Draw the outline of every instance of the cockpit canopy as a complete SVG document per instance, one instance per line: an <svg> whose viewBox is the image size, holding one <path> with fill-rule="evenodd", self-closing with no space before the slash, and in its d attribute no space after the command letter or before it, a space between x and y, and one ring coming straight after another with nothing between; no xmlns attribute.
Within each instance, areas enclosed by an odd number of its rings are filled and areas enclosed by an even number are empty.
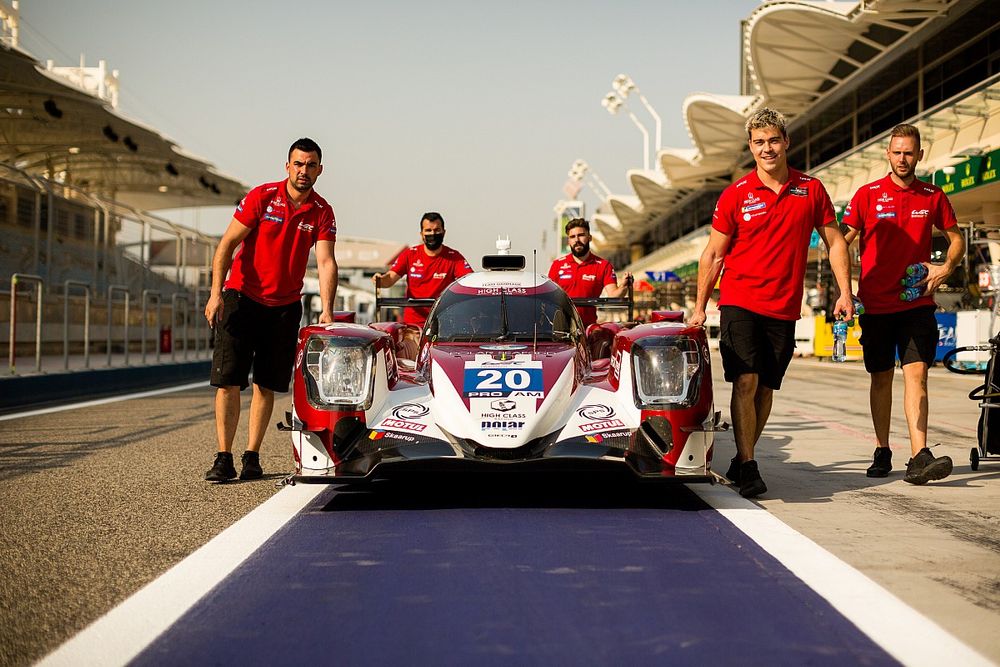
<svg viewBox="0 0 1000 667"><path fill-rule="evenodd" d="M582 323L573 304L563 291L548 280L535 287L526 289L501 287L473 291L456 282L442 294L431 313L425 329L427 335L435 342L461 342L548 341L575 342L582 334Z"/></svg>

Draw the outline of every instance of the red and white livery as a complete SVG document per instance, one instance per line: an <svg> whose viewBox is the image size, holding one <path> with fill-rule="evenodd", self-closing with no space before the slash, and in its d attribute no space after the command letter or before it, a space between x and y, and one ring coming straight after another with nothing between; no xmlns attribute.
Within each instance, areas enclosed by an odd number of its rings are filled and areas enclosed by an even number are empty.
<svg viewBox="0 0 1000 667"><path fill-rule="evenodd" d="M378 479L421 471L536 470L590 471L619 467L645 480L710 481L714 431L720 428L714 409L709 351L704 328L684 325L678 313L655 313L651 323L598 323L585 329L573 301L550 279L524 270L522 256L484 257L484 266L507 268L469 274L452 283L437 300L415 347L407 344L408 325L388 321L364 326L351 323L353 313L340 313L335 324L307 326L300 331L294 378L294 410L285 429L291 430L297 480L340 483Z"/></svg>

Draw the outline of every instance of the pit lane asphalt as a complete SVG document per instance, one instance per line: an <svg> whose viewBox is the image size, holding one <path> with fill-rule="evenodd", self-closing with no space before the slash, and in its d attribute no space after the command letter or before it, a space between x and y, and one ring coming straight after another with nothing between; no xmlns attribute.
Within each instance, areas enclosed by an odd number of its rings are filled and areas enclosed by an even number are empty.
<svg viewBox="0 0 1000 667"><path fill-rule="evenodd" d="M289 468L287 436L269 431L262 461L271 479L215 486L200 481L214 448L210 388L200 389L0 423L0 554L0 629L0 662L24 665L40 657L275 493L274 480ZM858 364L834 365L795 359L757 453L770 491L760 502L768 511L866 574L990 659L1000 659L997 628L1000 612L1000 462L984 462L977 474L968 469L968 450L975 442L976 404L965 396L980 380L931 370L931 440L956 460L956 472L945 481L923 487L906 486L899 471L885 481L864 478L872 447L867 405L867 377ZM907 459L901 407L897 399L893 419L896 471ZM715 469L723 469L733 450L730 434L721 435ZM728 386L716 377L717 405L728 416Z"/></svg>

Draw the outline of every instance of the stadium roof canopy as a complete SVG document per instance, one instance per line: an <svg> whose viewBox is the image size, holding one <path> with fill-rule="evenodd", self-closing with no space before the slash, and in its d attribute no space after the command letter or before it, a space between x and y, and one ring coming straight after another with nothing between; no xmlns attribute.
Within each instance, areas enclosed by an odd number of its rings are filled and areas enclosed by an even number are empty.
<svg viewBox="0 0 1000 667"><path fill-rule="evenodd" d="M30 175L68 184L142 210L205 206L231 205L243 197L249 188L244 184L219 172L207 161L183 151L173 141L154 130L117 112L109 102L48 69L27 53L0 43L0 161Z"/></svg>
<svg viewBox="0 0 1000 667"><path fill-rule="evenodd" d="M946 12L957 0L868 0L864 2L814 2L802 0L778 0L761 4L750 15L744 25L742 49L751 89L747 95L719 95L700 92L687 96L683 108L684 118L693 146L689 148L665 148L657 154L659 177L638 182L633 170L628 175L639 201L629 197L612 197L609 201L622 223L624 232L616 238L621 245L645 232L651 222L669 215L689 194L707 186L729 183L746 149L745 120L756 108L773 105L791 119L803 114L839 86L849 80L889 50L896 47L936 17Z"/></svg>
<svg viewBox="0 0 1000 667"><path fill-rule="evenodd" d="M749 16L744 34L743 48L751 80L761 97L790 117L799 115L829 92L932 19L943 14L955 0L869 0L865 2L811 2L799 0L764 3Z"/></svg>

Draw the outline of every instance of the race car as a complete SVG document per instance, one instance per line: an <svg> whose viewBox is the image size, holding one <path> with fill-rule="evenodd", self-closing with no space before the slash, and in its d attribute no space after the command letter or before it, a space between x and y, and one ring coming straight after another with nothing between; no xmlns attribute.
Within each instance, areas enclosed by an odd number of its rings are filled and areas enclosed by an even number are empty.
<svg viewBox="0 0 1000 667"><path fill-rule="evenodd" d="M516 255L484 256L484 270L458 278L436 300L422 331L398 322L352 323L352 313L338 313L333 324L305 326L300 330L294 371L293 410L279 428L291 432L295 467L293 481L347 483L399 477L424 472L629 470L640 480L710 482L714 432L725 428L714 409L709 350L704 328L685 325L679 312L654 312L649 323L596 323L585 330L575 304L560 287L542 275L524 270L524 257ZM616 301L611 299L580 300L579 305Z"/></svg>

